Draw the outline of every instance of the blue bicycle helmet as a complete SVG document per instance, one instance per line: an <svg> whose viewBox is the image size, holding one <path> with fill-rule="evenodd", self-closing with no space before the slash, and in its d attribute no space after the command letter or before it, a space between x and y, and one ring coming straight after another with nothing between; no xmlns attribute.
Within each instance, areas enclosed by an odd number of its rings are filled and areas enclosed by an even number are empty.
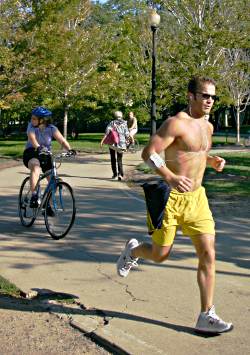
<svg viewBox="0 0 250 355"><path fill-rule="evenodd" d="M48 117L52 115L52 112L45 108L40 106L36 107L36 108L32 110L32 115L37 116L35 117L41 118Z"/></svg>

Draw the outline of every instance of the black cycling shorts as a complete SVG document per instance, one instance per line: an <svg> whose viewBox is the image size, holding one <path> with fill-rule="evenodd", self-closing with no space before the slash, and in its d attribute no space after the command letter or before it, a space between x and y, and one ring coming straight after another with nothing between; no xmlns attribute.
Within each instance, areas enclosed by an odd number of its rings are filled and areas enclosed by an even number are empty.
<svg viewBox="0 0 250 355"><path fill-rule="evenodd" d="M35 158L39 160L42 171L45 172L48 170L52 169L52 164L51 157L50 155L46 155L42 154L40 156L35 148L28 148L24 150L23 157L23 161L24 165L28 168L28 163L30 159Z"/></svg>

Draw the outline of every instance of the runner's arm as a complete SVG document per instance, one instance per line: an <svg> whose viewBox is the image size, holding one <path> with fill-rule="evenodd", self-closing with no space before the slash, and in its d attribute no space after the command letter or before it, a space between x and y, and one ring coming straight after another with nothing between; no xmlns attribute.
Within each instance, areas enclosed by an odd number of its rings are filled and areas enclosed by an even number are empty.
<svg viewBox="0 0 250 355"><path fill-rule="evenodd" d="M190 191L192 187L192 182L188 177L176 175L165 165L165 161L158 155L164 151L173 143L176 138L182 134L182 129L181 124L177 118L173 117L165 121L161 127L158 130L151 138L147 146L143 150L142 154L142 158L145 163L150 163L151 166L151 160L155 160L157 164L154 169L157 173L159 175L163 177L165 181L169 183L173 188L177 188L181 192Z"/></svg>
<svg viewBox="0 0 250 355"><path fill-rule="evenodd" d="M213 168L215 170L219 172L221 172L223 170L226 163L226 161L222 158L218 156L212 156L208 155L207 158L207 166L209 166Z"/></svg>

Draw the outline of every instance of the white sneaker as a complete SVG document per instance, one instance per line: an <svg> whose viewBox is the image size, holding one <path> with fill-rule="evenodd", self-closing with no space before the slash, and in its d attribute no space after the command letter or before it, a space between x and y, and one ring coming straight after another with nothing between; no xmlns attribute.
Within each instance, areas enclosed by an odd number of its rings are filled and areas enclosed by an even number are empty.
<svg viewBox="0 0 250 355"><path fill-rule="evenodd" d="M233 324L231 323L227 323L225 322L216 315L214 306L213 306L206 312L201 312L198 319L195 329L196 332L203 333L208 333L212 334L227 332L233 329Z"/></svg>
<svg viewBox="0 0 250 355"><path fill-rule="evenodd" d="M117 272L119 276L123 277L127 277L127 276L129 272L132 267L136 267L138 266L137 262L138 258L132 258L131 255L131 250L139 245L138 241L135 239L130 239L126 244L125 248L118 260L117 263Z"/></svg>

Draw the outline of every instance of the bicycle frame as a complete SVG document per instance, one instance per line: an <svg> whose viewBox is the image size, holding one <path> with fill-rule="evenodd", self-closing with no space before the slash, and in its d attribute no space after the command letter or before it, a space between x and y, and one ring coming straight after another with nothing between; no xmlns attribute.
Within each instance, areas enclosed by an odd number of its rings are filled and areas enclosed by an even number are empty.
<svg viewBox="0 0 250 355"><path fill-rule="evenodd" d="M75 200L72 188L68 183L59 178L57 171L61 164L61 158L65 157L68 158L75 155L74 151L71 152L65 152L52 156L50 153L52 161L52 168L44 173L40 174L36 187L36 191L38 196L38 207L34 208L30 207L30 198L31 194L30 183L30 178L26 177L23 181L20 189L18 201L19 216L22 224L26 227L31 227L42 209L43 212L46 229L53 239L57 240L65 237L71 228L74 222L76 213ZM48 180L47 184L40 184L46 177Z"/></svg>
<svg viewBox="0 0 250 355"><path fill-rule="evenodd" d="M52 199L54 208L57 209L55 197L54 199L54 193L56 189L57 181L58 183L59 179L57 172L56 159L63 156L60 153L60 155L53 157L52 155L52 169L51 169L40 175L39 179L36 186L36 190L38 190L38 195L40 198L41 191L40 182L44 179L48 177L50 177L50 179L47 184L44 191L38 208L34 209L34 217L36 218L40 212L42 210L46 200L48 194L52 189ZM60 196L60 200L61 206L63 205L62 198L60 191L59 190ZM60 163L59 167L62 164Z"/></svg>

